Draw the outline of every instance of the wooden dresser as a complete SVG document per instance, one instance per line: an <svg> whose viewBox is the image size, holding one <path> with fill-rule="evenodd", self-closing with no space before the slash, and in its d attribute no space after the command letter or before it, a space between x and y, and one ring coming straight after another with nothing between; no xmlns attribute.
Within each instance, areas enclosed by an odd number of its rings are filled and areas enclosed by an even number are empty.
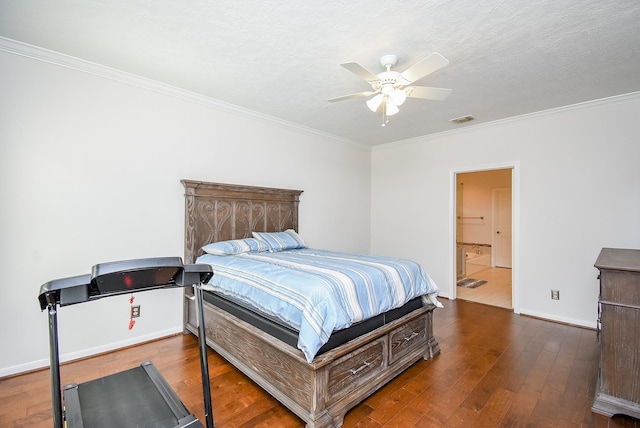
<svg viewBox="0 0 640 428"><path fill-rule="evenodd" d="M640 419L640 250L603 248L595 264L600 271L599 318L598 322L600 350L600 357L598 377L592 411L604 415L624 414Z"/></svg>

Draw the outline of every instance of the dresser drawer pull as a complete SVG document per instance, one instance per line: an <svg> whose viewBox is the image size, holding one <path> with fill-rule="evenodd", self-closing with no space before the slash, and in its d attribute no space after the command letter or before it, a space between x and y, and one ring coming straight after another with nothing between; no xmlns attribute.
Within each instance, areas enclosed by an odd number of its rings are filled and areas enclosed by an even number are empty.
<svg viewBox="0 0 640 428"><path fill-rule="evenodd" d="M404 337L404 340L408 342L409 341L410 341L419 335L420 334L416 332L412 332L409 336Z"/></svg>
<svg viewBox="0 0 640 428"><path fill-rule="evenodd" d="M356 369L350 369L351 374L354 375L358 373L367 367L371 365L371 363L364 360L363 365Z"/></svg>

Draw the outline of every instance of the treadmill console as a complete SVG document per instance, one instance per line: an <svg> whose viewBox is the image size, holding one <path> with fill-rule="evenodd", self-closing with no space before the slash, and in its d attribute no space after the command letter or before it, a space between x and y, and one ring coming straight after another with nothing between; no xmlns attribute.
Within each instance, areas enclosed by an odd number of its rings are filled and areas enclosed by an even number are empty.
<svg viewBox="0 0 640 428"><path fill-rule="evenodd" d="M126 292L143 289L148 289L176 285L176 277L183 268L182 260L178 257L130 260L104 263L93 266L91 284L96 293L103 294Z"/></svg>
<svg viewBox="0 0 640 428"><path fill-rule="evenodd" d="M91 274L53 280L41 285L39 296L41 310L45 309L50 304L71 305L114 295L161 288L184 287L207 282L213 274L211 266L202 264L191 264L183 265L181 257L162 257L119 261L97 264L92 267Z"/></svg>

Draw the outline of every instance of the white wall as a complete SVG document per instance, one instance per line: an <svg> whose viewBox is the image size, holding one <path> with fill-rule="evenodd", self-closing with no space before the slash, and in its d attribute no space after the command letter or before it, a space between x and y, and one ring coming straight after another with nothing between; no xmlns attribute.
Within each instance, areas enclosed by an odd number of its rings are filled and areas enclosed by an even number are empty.
<svg viewBox="0 0 640 428"><path fill-rule="evenodd" d="M514 223L517 248L516 282L519 286L518 305L522 313L593 327L597 316L597 271L593 265L602 247L640 248L640 120L640 94L629 95L474 127L454 132L376 147L372 154L372 252L407 257L421 262L429 271L445 296L452 296L454 286L453 231L452 172L515 165L520 179L513 183L520 197L514 201L520 224ZM560 301L552 301L549 294L551 288L560 290Z"/></svg>
<svg viewBox="0 0 640 428"><path fill-rule="evenodd" d="M148 82L51 53L4 43L0 48L0 170L2 279L0 288L0 377L48 365L47 317L36 303L39 287L48 280L89 273L93 264L108 261L159 256L183 256L184 208L182 178L304 190L300 206L300 232L310 246L361 252L369 252L370 150L325 135ZM180 290L137 293L142 314L132 331L128 331L129 295L63 308L60 312L60 349L63 361L182 331L182 311Z"/></svg>

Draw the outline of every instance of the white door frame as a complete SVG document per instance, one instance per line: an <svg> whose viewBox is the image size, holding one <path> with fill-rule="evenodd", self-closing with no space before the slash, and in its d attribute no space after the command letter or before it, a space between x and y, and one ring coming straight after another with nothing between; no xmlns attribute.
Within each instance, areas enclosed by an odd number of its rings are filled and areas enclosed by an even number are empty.
<svg viewBox="0 0 640 428"><path fill-rule="evenodd" d="M449 255L450 299L456 299L457 294L456 285L456 235L457 231L456 212L456 188L457 174L502 169L512 169L512 287L512 306L514 313L519 314L520 310L519 299L520 295L519 278L519 265L520 217L520 166L519 162L515 161L507 163L477 166L454 169L450 171L450 201L449 242L450 246Z"/></svg>

